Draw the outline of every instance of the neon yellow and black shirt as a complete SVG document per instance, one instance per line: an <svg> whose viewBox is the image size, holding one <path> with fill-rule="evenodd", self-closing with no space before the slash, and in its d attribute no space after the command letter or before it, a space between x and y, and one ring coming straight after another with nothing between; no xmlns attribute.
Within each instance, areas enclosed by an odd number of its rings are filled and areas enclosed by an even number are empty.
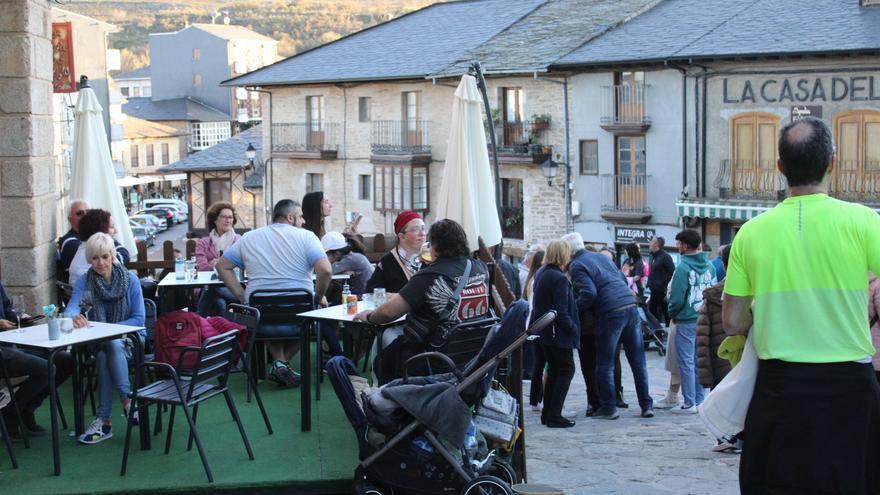
<svg viewBox="0 0 880 495"><path fill-rule="evenodd" d="M880 215L865 206L837 200L822 193L789 198L743 225L732 245L724 292L734 296L753 296L754 344L759 358L811 363L858 361L874 355L868 324L868 270L880 274Z"/></svg>

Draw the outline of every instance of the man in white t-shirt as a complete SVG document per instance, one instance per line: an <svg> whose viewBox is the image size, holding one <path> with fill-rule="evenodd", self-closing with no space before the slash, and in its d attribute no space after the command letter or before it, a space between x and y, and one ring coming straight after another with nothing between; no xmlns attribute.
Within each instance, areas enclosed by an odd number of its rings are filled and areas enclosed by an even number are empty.
<svg viewBox="0 0 880 495"><path fill-rule="evenodd" d="M303 289L313 293L315 300L326 306L325 293L331 281L332 269L320 241L312 232L298 227L302 213L300 205L294 201L287 199L278 202L273 209L273 224L245 233L240 240L224 252L216 267L220 278L238 299L247 304L252 293L261 289ZM270 371L270 378L282 385L295 386L299 384L299 379L288 364L300 345L293 340L278 340L268 344L268 350L274 362ZM261 337L292 337L298 334L300 327L293 325L261 325L260 332ZM236 267L247 270L248 285L246 291L233 271ZM316 273L316 282L312 283L312 270Z"/></svg>

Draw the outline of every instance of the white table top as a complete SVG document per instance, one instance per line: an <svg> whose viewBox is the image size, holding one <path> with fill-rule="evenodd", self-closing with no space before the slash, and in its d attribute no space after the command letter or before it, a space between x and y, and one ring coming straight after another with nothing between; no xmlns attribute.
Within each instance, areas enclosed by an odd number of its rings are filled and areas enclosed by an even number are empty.
<svg viewBox="0 0 880 495"><path fill-rule="evenodd" d="M10 344L19 345L31 348L39 348L47 350L116 337L145 329L141 327L97 322L90 322L90 326L83 328L75 328L71 334L67 335L62 334L61 339L57 340L48 340L48 324L35 325L25 328L20 333L13 330L0 332L0 344Z"/></svg>
<svg viewBox="0 0 880 495"><path fill-rule="evenodd" d="M319 320L329 320L350 323L354 322L354 314L349 314L346 309L345 305L340 304L310 311L299 314L300 317L309 318ZM382 325L371 324L363 321L358 321L355 323L360 324L378 326L388 326L403 322L405 319L405 315L393 321ZM358 301L358 313L368 308L363 301Z"/></svg>
<svg viewBox="0 0 880 495"><path fill-rule="evenodd" d="M178 287L197 287L215 285L223 286L223 281L218 278L213 278L215 271L199 271L197 280L191 281L184 279L176 279L175 273L169 273L159 282L158 286L164 288L169 287L173 288ZM332 275L333 280L349 280L351 275L345 274ZM314 281L316 277L313 273L312 277Z"/></svg>

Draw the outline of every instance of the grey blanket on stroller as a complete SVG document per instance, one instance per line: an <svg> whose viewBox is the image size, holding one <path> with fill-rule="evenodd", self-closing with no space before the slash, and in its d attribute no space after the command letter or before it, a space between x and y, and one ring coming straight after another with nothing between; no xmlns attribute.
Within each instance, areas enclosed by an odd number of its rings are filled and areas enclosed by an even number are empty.
<svg viewBox="0 0 880 495"><path fill-rule="evenodd" d="M406 385L399 379L387 384L380 389L381 395L405 410L412 416L438 435L441 440L453 445L463 445L472 416L471 410L462 399L455 387L456 383L451 374L422 377L412 377Z"/></svg>

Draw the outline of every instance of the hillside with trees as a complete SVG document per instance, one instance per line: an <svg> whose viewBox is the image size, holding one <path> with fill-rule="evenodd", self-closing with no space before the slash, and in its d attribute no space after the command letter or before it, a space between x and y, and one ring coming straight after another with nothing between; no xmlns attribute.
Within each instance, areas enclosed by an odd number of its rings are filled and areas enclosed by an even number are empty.
<svg viewBox="0 0 880 495"><path fill-rule="evenodd" d="M71 0L63 3L63 8L116 25L121 31L109 35L110 46L121 50L123 72L149 64L148 33L177 31L192 23L212 23L222 23L224 17L228 16L232 24L241 25L279 41L278 49L280 57L287 57L311 48L437 2L439 0L243 0L221 1L193 0L180 2L129 0Z"/></svg>

